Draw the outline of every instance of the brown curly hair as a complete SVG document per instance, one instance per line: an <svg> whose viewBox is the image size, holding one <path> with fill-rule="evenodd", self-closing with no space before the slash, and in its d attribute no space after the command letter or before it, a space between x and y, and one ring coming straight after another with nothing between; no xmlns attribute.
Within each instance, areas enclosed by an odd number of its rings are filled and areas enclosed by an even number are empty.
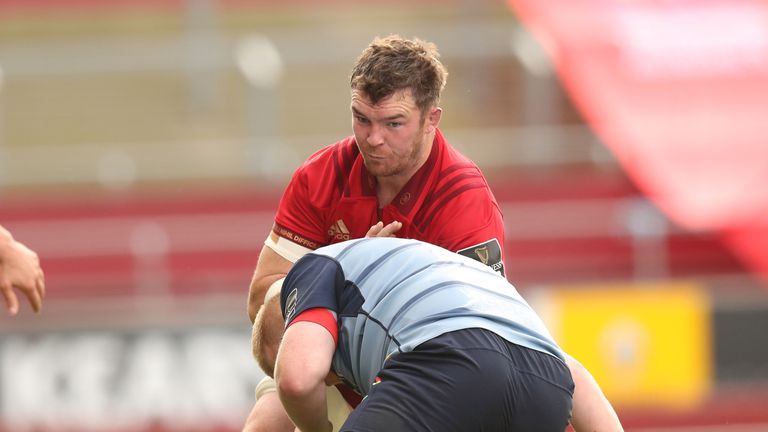
<svg viewBox="0 0 768 432"><path fill-rule="evenodd" d="M350 80L351 88L362 92L375 104L399 90L410 89L417 105L424 117L430 108L437 105L447 80L448 73L439 59L439 53L435 44L416 38L409 40L396 35L391 35L384 38L375 38L361 54L352 70Z"/></svg>
<svg viewBox="0 0 768 432"><path fill-rule="evenodd" d="M284 322L280 305L280 296L274 296L265 303L260 309L254 321L252 329L252 353L262 370L270 377L274 377L275 362L277 353L283 334Z"/></svg>

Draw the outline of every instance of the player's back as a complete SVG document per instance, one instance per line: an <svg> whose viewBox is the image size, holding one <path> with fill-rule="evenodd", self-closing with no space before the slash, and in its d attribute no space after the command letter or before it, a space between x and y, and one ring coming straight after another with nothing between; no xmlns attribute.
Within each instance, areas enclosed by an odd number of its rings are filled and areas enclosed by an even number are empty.
<svg viewBox="0 0 768 432"><path fill-rule="evenodd" d="M339 349L341 355L334 364L335 368L346 367L364 392L386 357L394 353L411 351L420 344L441 334L467 328L484 328L498 334L511 342L544 352L562 359L563 355L540 319L511 284L488 267L474 260L424 242L392 238L370 238L350 241L322 248L315 252L331 257L339 263L345 280L344 293L339 293L340 301L347 309L340 316ZM360 305L355 312L347 308L351 304Z"/></svg>

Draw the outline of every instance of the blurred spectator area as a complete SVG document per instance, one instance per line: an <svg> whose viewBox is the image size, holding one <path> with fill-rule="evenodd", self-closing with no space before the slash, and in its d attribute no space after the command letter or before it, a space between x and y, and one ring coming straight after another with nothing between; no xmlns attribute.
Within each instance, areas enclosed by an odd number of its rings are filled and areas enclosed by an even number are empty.
<svg viewBox="0 0 768 432"><path fill-rule="evenodd" d="M445 95L442 128L450 141L485 170L503 207L509 233L507 259L512 277L521 283L543 281L556 274L573 279L682 276L742 272L741 268L710 233L690 233L674 228L633 189L609 153L574 112L543 55L501 2L430 1L352 4L348 2L291 2L290 8L263 1L212 0L113 2L39 0L31 2L4 1L0 29L0 191L7 224L13 224L13 207L47 206L45 227L73 212L77 202L86 202L79 213L88 223L73 226L96 232L88 217L134 214L194 211L199 213L216 212L218 192L211 192L214 202L206 202L205 190L227 190L244 201L236 205L260 212L257 219L244 218L226 225L247 230L254 257L268 226L275 203L252 195L253 188L277 195L296 166L312 152L350 133L348 74L353 60L373 36L395 33L436 41L450 73ZM102 224L108 232L100 235L106 245L136 226L152 229L141 217ZM68 254L124 255L130 250L114 245L111 251L70 244ZM211 241L225 241L223 232L209 235ZM143 204L148 195L164 205ZM168 218L160 227L174 227L177 221ZM41 246L57 241L47 235ZM171 233L169 251L177 249ZM54 199L65 189L66 200ZM211 230L223 224L208 221Z"/></svg>
<svg viewBox="0 0 768 432"><path fill-rule="evenodd" d="M463 143L481 163L506 165L506 161L515 161L583 158L592 145L583 133L547 129L550 119L576 124L578 120L557 91L535 95L535 104L521 93L528 79L552 84L552 76L540 80L517 73L520 64L512 55L511 37L519 30L504 5L491 2L452 2L438 8L430 1L354 7L344 2L302 3L300 7L278 8L265 2L194 0L179 2L103 2L71 3L92 5L66 8L67 2L41 0L35 3L52 5L47 9L16 7L4 14L0 34L0 65L4 75L2 145L8 163L2 168L4 184L164 181L194 177L240 178L258 175L283 176L312 151L349 132L348 72L355 58L373 36L394 33L417 35L438 43L451 74L445 98L445 128L467 130ZM518 126L531 123L545 128L520 130ZM575 144L560 149L556 141L564 139ZM510 135L523 135L532 141L508 140Z"/></svg>
<svg viewBox="0 0 768 432"><path fill-rule="evenodd" d="M247 286L283 188L296 166L315 150L350 134L348 74L354 59L373 37L396 33L435 41L450 74L443 100L442 129L449 141L478 163L485 172L503 210L507 231L505 255L508 277L523 292L560 284L695 280L713 297L716 381L724 386L767 383L766 350L736 343L737 338L758 339L768 313L764 290L713 233L688 231L676 226L641 196L567 100L540 49L522 29L503 2L487 0L352 2L212 0L0 0L0 222L41 255L47 279L46 319L0 320L3 332L56 328L137 327L186 322L244 324Z"/></svg>

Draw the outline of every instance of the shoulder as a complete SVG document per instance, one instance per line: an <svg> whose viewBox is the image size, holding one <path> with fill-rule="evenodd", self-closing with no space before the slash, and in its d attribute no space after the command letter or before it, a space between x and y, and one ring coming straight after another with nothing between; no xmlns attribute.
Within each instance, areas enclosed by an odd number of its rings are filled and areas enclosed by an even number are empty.
<svg viewBox="0 0 768 432"><path fill-rule="evenodd" d="M327 174L329 169L336 171L349 172L355 160L359 153L354 137L350 136L335 143L327 146L315 152L298 168L297 172L302 173L306 173L319 172Z"/></svg>
<svg viewBox="0 0 768 432"><path fill-rule="evenodd" d="M298 194L304 199L323 207L340 195L348 183L355 160L360 155L353 137L349 137L321 149L314 153L301 165L295 171L284 196Z"/></svg>
<svg viewBox="0 0 768 432"><path fill-rule="evenodd" d="M475 189L482 189L481 195L490 195L490 188L480 168L468 157L452 146L443 138L441 133L439 141L440 151L439 169L437 175L437 183L433 195L461 195L463 191Z"/></svg>
<svg viewBox="0 0 768 432"><path fill-rule="evenodd" d="M445 216L451 218L459 213L470 212L465 216L484 214L486 219L489 214L499 212L499 207L488 183L478 166L466 157L457 152L453 155L443 157L433 185L432 189L422 205L422 211L413 219L417 226L426 227L435 219Z"/></svg>
<svg viewBox="0 0 768 432"><path fill-rule="evenodd" d="M440 238L453 238L457 236L464 236L469 233L490 230L496 234L503 234L503 216L501 210L490 189L477 185L466 184L468 185L456 187L452 193L446 193L421 217L416 218L417 225L426 232L436 235Z"/></svg>

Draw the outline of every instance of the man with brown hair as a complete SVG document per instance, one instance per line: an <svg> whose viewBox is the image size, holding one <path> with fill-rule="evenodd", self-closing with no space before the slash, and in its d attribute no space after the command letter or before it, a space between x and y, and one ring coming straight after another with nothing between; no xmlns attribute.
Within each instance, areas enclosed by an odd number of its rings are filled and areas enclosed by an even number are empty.
<svg viewBox="0 0 768 432"><path fill-rule="evenodd" d="M297 259L319 247L369 235L387 236L392 235L425 241L483 262L503 276L504 226L499 206L479 168L447 143L438 127L441 119L440 97L448 76L434 44L418 39L407 39L394 35L374 39L362 53L353 68L350 79L353 135L318 151L296 170L280 201L273 228L261 251L250 287L248 306L249 317L253 321L269 290L277 292L282 280ZM258 400L244 428L248 431L294 431L275 393L273 381L265 380L257 388ZM342 390L353 405L360 399L342 386Z"/></svg>

